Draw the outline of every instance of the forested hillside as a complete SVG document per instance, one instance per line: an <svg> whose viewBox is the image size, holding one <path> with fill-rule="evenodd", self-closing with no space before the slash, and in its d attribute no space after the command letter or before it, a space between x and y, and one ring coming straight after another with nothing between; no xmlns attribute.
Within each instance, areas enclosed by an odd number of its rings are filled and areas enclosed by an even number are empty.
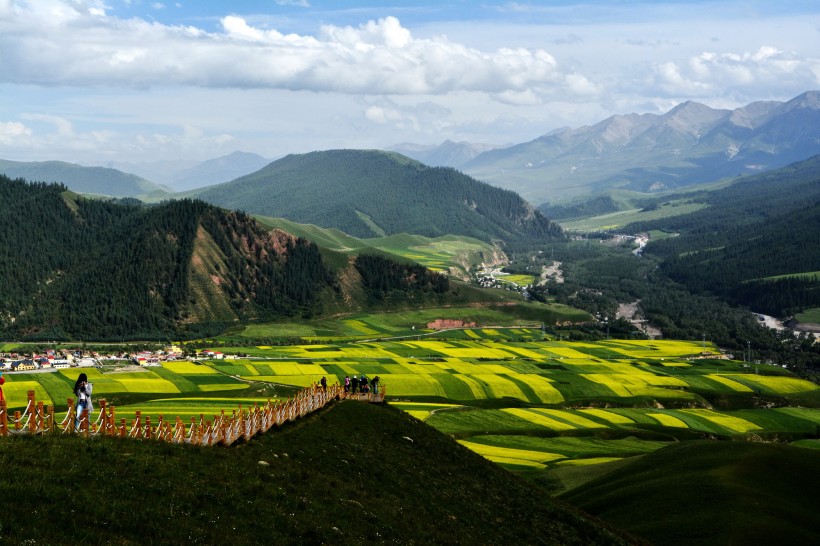
<svg viewBox="0 0 820 546"><path fill-rule="evenodd" d="M562 236L560 229L513 192L483 184L451 168L432 168L395 153L357 150L333 150L285 157L250 175L200 192L197 197L222 207L339 229L356 237L374 237L406 232L433 237L449 234L464 235L487 241L500 239L511 245L524 240L543 240Z"/></svg>
<svg viewBox="0 0 820 546"><path fill-rule="evenodd" d="M319 314L328 306L360 309L370 305L400 305L413 301L447 298L448 279L415 264L398 264L391 259L362 256L330 270L315 244L279 230L268 231L244 213L226 211L200 201L181 200L148 207L137 202L108 202L81 198L61 185L28 182L0 177L0 338L125 340L194 336L217 332L238 321Z"/></svg>
<svg viewBox="0 0 820 546"><path fill-rule="evenodd" d="M645 251L663 259L662 269L671 277L698 293L718 295L755 310L777 315L790 314L802 308L820 306L820 161L817 157L771 172L743 179L724 189L692 196L691 200L706 204L707 208L691 214L628 226L629 231L665 230L679 235L650 242Z"/></svg>

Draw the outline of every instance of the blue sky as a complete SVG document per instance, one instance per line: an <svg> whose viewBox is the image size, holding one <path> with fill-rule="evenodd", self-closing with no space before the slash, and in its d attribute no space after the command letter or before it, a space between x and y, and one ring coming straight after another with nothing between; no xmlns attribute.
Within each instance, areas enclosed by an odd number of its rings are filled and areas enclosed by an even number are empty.
<svg viewBox="0 0 820 546"><path fill-rule="evenodd" d="M436 144L446 139L491 144L524 142L563 126L579 127L618 113L662 113L684 100L695 100L716 108L732 108L759 100L786 100L810 89L820 89L820 9L814 1L777 2L748 0L677 2L616 1L502 2L370 2L299 0L284 1L0 0L0 158L25 161L55 159L90 164L181 159L204 160L242 149L273 158L289 153L334 148L381 148L404 142Z"/></svg>

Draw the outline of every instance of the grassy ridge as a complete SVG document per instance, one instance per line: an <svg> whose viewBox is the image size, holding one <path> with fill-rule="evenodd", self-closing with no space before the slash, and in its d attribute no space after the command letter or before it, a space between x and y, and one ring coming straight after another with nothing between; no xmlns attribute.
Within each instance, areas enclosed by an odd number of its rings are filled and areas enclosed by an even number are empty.
<svg viewBox="0 0 820 546"><path fill-rule="evenodd" d="M0 513L0 542L50 544L380 544L619 544L627 541L549 498L544 493L457 445L454 441L394 409L346 402L233 448L203 448L101 438L90 440L68 437L13 437L0 442L0 464L4 472L4 497L10 502Z"/></svg>
<svg viewBox="0 0 820 546"><path fill-rule="evenodd" d="M357 255L361 253L382 253L393 257L412 261L438 271L453 269L465 274L468 269L481 263L498 252L491 244L467 236L447 235L433 238L403 233L379 238L361 239L346 234L338 229L324 228L310 224L302 224L285 219L260 216L256 216L256 220L267 229L279 229L312 241L324 250L347 255Z"/></svg>
<svg viewBox="0 0 820 546"><path fill-rule="evenodd" d="M820 512L820 498L816 495L820 482L820 451L787 446L741 443L684 442L645 456L567 494L563 498L585 510L647 539L656 544L816 544L820 539L820 526L816 515Z"/></svg>

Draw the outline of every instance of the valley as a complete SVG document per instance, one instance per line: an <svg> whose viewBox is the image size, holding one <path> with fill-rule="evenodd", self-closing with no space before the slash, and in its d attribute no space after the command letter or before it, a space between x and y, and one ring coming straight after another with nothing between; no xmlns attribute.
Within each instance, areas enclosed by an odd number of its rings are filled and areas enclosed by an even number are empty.
<svg viewBox="0 0 820 546"><path fill-rule="evenodd" d="M238 0L231 3L112 0L0 0L0 467L3 473L0 545L511 545L759 546L820 544L820 63L817 50L820 4L755 0L589 2Z"/></svg>
<svg viewBox="0 0 820 546"><path fill-rule="evenodd" d="M339 467L356 456L297 442L300 428L327 435L322 423L336 420L345 437L354 438L361 423L344 421L349 413L385 423L368 457L407 462L406 446L422 436L436 449L427 465L458 459L459 470L440 468L447 476L482 469L470 488L486 488L485 472L541 499L518 513L529 519L562 512L557 497L602 519L570 516L566 527L536 530L547 541L584 536L583 543L652 542L676 544L703 539L687 522L712 517L692 499L729 496L750 515L714 520L716 543L732 543L758 532L790 540L813 540L820 531L808 521L813 502L799 482L817 463L820 414L820 345L816 340L820 294L817 244L820 155L761 173L695 181L693 171L682 167L662 184L592 182L583 197L554 186L566 200L536 208L511 190L497 188L449 167L431 167L393 151L331 150L286 156L272 162L251 154L238 154L197 165L184 164L166 179L184 193L118 171L59 163L0 163L0 234L0 365L5 369L0 422L11 423L9 437L0 439L0 458L13 468L30 396L61 413L79 373L86 373L108 414L93 417L91 446L101 446L101 419L121 419L123 428L148 427L143 436L154 438L161 422L193 423L287 400L325 380L334 385L352 377L378 378L386 407L351 409L356 402L339 400L296 424L283 422L265 435L221 449L243 451L282 441L290 453ZM688 468L702 463L715 473L741 474L784 459L803 472L778 472L778 484L705 482ZM738 113L714 112L689 102L659 119L643 118L646 132L706 115L719 134ZM631 515L652 509L645 500L672 488L689 504L667 503L686 517L637 520ZM404 542L412 531L375 507L369 491L355 503L369 511L373 527ZM484 528L456 490L445 494L464 503L460 541ZM318 536L330 541L328 531L301 518L281 536ZM461 154L471 164L492 168L488 158L505 156L503 148ZM582 139L588 129L545 136L538 146L546 154L549 142ZM301 469L298 479L316 495L327 495L314 481L320 469ZM516 493L502 493L482 510L499 510ZM794 507L774 519L766 516L773 502ZM268 468L289 473L282 461L260 453ZM812 110L811 92L791 106ZM58 183L28 182L25 177L57 177ZM396 479L389 469L379 469L382 483ZM600 503L599 498L616 499L621 511ZM122 188L105 196L100 181ZM510 185L524 183L511 171L504 171ZM750 144L732 157L753 157ZM632 170L668 168L659 155L654 166ZM290 518L267 507L265 517ZM482 537L511 537L484 529ZM763 108L777 119L778 104ZM771 499L749 508L763 494ZM344 526L351 537L365 536ZM607 121L620 127L627 118Z"/></svg>

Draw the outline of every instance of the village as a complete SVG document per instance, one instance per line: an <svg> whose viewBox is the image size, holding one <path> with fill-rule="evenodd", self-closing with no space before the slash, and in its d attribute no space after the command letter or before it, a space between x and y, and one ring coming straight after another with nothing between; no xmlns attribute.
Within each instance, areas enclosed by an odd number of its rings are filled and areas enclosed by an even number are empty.
<svg viewBox="0 0 820 546"><path fill-rule="evenodd" d="M160 366L162 362L180 360L189 358L179 346L171 345L161 350L129 353L121 352L104 353L81 349L52 349L36 353L0 352L0 370L7 372L18 372L45 371L76 367L101 367L109 365L134 365L143 367ZM213 359L223 359L227 356L218 351L204 350L197 354L198 358Z"/></svg>

